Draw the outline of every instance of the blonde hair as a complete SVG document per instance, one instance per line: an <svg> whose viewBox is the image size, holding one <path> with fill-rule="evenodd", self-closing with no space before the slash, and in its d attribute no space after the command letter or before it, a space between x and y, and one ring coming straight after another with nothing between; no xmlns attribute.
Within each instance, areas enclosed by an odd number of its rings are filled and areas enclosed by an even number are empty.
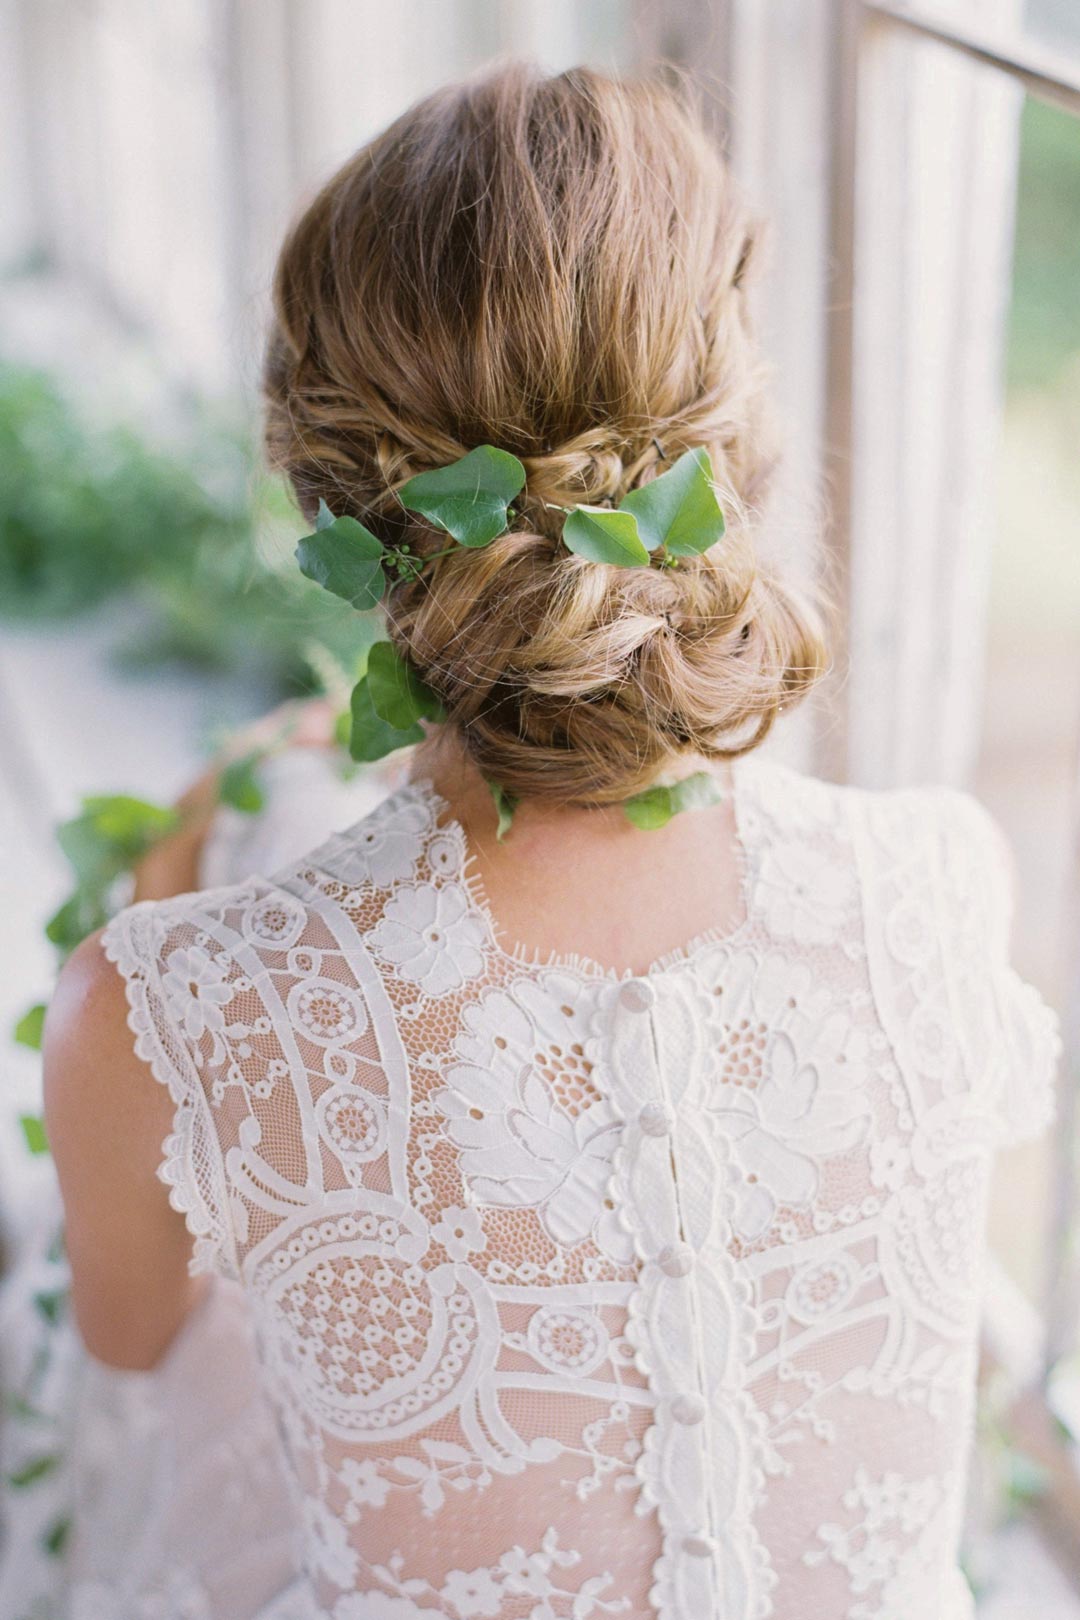
<svg viewBox="0 0 1080 1620"><path fill-rule="evenodd" d="M292 230L279 257L265 376L268 456L288 473L304 515L313 517L319 498L421 556L443 550L446 537L401 509L394 492L408 478L488 442L520 456L528 476L510 531L485 550L452 550L388 597L389 633L400 651L438 694L481 772L512 794L575 803L616 802L649 784L681 754L725 757L751 749L826 668L817 616L756 564L750 525L772 469L758 362L744 288L756 236L741 199L686 94L659 83L618 81L581 68L552 77L512 64L424 99L354 157L329 181ZM673 569L605 566L572 556L559 542L564 506L616 502L693 446L707 447L728 521L728 535L705 555Z"/></svg>

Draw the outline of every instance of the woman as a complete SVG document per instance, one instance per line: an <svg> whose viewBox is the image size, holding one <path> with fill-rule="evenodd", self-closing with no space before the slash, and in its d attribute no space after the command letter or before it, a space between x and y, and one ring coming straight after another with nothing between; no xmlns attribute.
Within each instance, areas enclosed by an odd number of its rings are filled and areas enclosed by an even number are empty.
<svg viewBox="0 0 1080 1620"><path fill-rule="evenodd" d="M812 781L749 753L826 667L815 616L754 561L753 522L770 463L745 297L754 237L718 155L674 92L577 71L550 79L510 67L422 102L334 176L284 244L267 367L268 443L307 517L355 517L403 563L386 597L390 641L440 705L404 786L367 818L275 876L129 910L71 961L48 1021L46 1117L66 1199L77 1318L91 1351L114 1366L153 1367L217 1271L243 1283L302 1521L309 1612L344 1620L647 1616L676 1620L891 1620L972 1613L956 1552L973 1389L984 1196L994 1145L1045 1120L1054 1054L1052 1018L1007 967L1008 872L997 831L972 800L944 789L874 795ZM633 567L595 560L570 544L575 508L593 523L701 448L728 518L723 542L658 546ZM487 444L520 459L526 481L492 544L460 546L406 505L405 483ZM644 790L706 776L698 807L644 831L619 808Z"/></svg>

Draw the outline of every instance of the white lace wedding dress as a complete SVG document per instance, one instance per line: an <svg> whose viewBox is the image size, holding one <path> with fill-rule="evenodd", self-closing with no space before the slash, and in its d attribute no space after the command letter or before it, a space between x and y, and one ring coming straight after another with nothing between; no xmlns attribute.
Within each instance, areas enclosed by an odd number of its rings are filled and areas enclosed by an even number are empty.
<svg viewBox="0 0 1080 1620"><path fill-rule="evenodd" d="M254 1323L265 1388L280 1426L307 1571L290 1610L341 1620L646 1620L962 1620L972 1609L955 1557L973 1400L985 1192L995 1144L1037 1130L1048 1117L1056 1044L1054 1018L1007 966L1008 876L995 829L973 800L943 789L877 794L827 787L752 756L734 771L745 915L726 935L703 936L638 976L614 976L581 959L534 962L503 948L469 868L463 834L427 784L405 786L354 828L276 876L125 911L109 928L106 947L127 981L136 1047L177 1104L162 1172L196 1239L196 1265L240 1282ZM207 1590L160 1615L238 1620L229 1598Z"/></svg>

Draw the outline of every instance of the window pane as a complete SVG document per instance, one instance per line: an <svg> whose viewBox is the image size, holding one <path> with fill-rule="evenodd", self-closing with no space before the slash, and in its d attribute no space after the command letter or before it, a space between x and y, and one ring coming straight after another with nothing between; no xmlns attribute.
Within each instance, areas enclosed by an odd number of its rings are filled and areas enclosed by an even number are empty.
<svg viewBox="0 0 1080 1620"><path fill-rule="evenodd" d="M1024 27L1033 42L1080 57L1080 7L1075 0L1027 0L1024 17Z"/></svg>
<svg viewBox="0 0 1080 1620"><path fill-rule="evenodd" d="M1005 826L1017 856L1018 888L1014 948L1019 968L1060 1008L1077 988L1069 983L1066 941L1075 936L1076 920L1069 921L1071 855L1080 719L1080 463L1075 452L1080 436L1080 121L1034 100L1024 109L1017 206L1004 433L999 467L998 529L992 567L985 692L978 784L983 797ZM1053 1137L1008 1155L1002 1163L992 1217L992 1236L1002 1260L1032 1298L1042 1301L1056 1169Z"/></svg>
<svg viewBox="0 0 1080 1620"><path fill-rule="evenodd" d="M1080 69L1080 4L1075 0L888 0L896 10L909 10L933 23L941 23L946 30L952 25L958 33L969 33L974 42L981 41L1008 56L1012 48L1021 59L1037 57L1038 65L1052 70L1059 69L1071 80Z"/></svg>

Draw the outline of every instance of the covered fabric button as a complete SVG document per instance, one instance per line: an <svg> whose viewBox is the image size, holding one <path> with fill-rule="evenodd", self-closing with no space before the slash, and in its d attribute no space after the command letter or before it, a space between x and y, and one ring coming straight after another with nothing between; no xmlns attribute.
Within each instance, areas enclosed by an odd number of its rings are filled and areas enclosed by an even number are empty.
<svg viewBox="0 0 1080 1620"><path fill-rule="evenodd" d="M660 1137L670 1134L672 1127L671 1115L661 1103L653 1101L643 1106L638 1117L638 1122L643 1132L654 1137Z"/></svg>
<svg viewBox="0 0 1080 1620"><path fill-rule="evenodd" d="M702 1422L706 1413L705 1401L701 1395L696 1393L685 1393L676 1397L672 1404L672 1415L678 1423L689 1426Z"/></svg>
<svg viewBox="0 0 1080 1620"><path fill-rule="evenodd" d="M655 991L650 984L642 980L627 980L619 989L618 1000L621 1007L628 1011L639 1013L648 1011L655 1003Z"/></svg>
<svg viewBox="0 0 1080 1620"><path fill-rule="evenodd" d="M693 1252L688 1244L680 1241L664 1247L657 1255L657 1262L661 1269L667 1276L675 1278L686 1276L693 1267Z"/></svg>
<svg viewBox="0 0 1080 1620"><path fill-rule="evenodd" d="M713 1539L705 1535L689 1535L683 1538L682 1545L683 1550L691 1556L703 1558L712 1556L716 1549Z"/></svg>

